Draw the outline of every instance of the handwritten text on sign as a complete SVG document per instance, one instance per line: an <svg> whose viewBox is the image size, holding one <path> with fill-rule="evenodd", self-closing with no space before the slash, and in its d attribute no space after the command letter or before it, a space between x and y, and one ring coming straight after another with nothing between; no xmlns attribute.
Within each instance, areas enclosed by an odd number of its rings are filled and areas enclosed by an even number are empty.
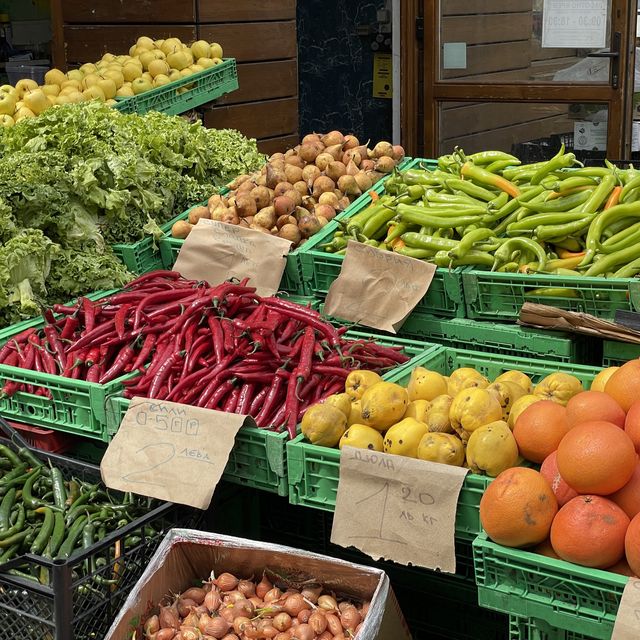
<svg viewBox="0 0 640 640"><path fill-rule="evenodd" d="M324 310L325 314L394 333L424 296L429 288L436 270L435 266L429 263L372 247L350 240L339 276L329 289Z"/></svg>
<svg viewBox="0 0 640 640"><path fill-rule="evenodd" d="M640 580L636 578L630 578L624 590L617 614L614 629L610 640L637 640L640 635Z"/></svg>
<svg viewBox="0 0 640 640"><path fill-rule="evenodd" d="M331 541L345 547L354 546L375 559L384 558L403 564L410 564L455 573L455 519L458 496L468 470L460 468L366 450L345 447L341 450L339 483Z"/></svg>
<svg viewBox="0 0 640 640"><path fill-rule="evenodd" d="M225 467L238 430L245 421L246 417L170 402L161 402L140 398L134 398L102 460L101 469L103 480L108 487L204 509L208 506Z"/></svg>

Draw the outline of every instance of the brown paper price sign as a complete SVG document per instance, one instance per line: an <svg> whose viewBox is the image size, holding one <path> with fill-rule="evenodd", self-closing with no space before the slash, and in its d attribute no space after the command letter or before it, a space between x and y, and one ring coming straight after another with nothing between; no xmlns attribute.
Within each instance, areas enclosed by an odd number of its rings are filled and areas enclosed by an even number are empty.
<svg viewBox="0 0 640 640"><path fill-rule="evenodd" d="M634 578L629 578L621 599L611 640L637 640L640 636L640 579Z"/></svg>
<svg viewBox="0 0 640 640"><path fill-rule="evenodd" d="M405 565L410 564L455 574L455 520L458 497L466 475L467 469L348 447L341 449L340 476L331 541L345 547L354 546L375 559L386 558Z"/></svg>
<svg viewBox="0 0 640 640"><path fill-rule="evenodd" d="M132 492L162 500L206 509L227 463L238 430L246 421L247 417L171 402L134 398L101 462L101 474L105 485L113 489Z"/></svg>
<svg viewBox="0 0 640 640"><path fill-rule="evenodd" d="M238 279L249 278L251 286L255 286L260 296L271 296L278 290L286 264L286 257L291 247L291 242L275 236L239 226L201 218L186 239L178 255L174 268L186 278L205 281L214 285L234 277Z"/></svg>
<svg viewBox="0 0 640 640"><path fill-rule="evenodd" d="M364 325L370 327L395 333L428 290L436 270L435 265L388 251L383 251L355 241L349 241L346 253L339 276L332 284L328 293L324 309L325 314Z"/></svg>

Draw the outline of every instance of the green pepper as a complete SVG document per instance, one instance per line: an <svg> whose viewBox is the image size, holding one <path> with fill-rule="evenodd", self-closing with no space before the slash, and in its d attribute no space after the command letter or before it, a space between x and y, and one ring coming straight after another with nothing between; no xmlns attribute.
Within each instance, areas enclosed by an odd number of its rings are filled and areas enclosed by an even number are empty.
<svg viewBox="0 0 640 640"><path fill-rule="evenodd" d="M451 240L444 238L440 238L425 235L414 232L407 232L401 236L402 239L408 247L426 250L433 250L437 251L444 250L450 250L454 248L459 244L458 241Z"/></svg>
<svg viewBox="0 0 640 640"><path fill-rule="evenodd" d="M494 162L510 162L511 166L520 165L521 161L516 157L510 154L500 151L492 150L474 153L466 157L474 163L480 165L489 165Z"/></svg>
<svg viewBox="0 0 640 640"><path fill-rule="evenodd" d="M4 550L4 552L0 556L0 565L1 565L7 562L11 559L16 556L21 547L21 542L17 542L17 543Z"/></svg>
<svg viewBox="0 0 640 640"><path fill-rule="evenodd" d="M631 278L640 273L640 258L637 258L621 268L615 272L613 277L618 278Z"/></svg>
<svg viewBox="0 0 640 640"><path fill-rule="evenodd" d="M329 253L333 253L346 248L348 242L347 238L343 237L336 238L334 237L332 241L328 243L321 245L320 248Z"/></svg>
<svg viewBox="0 0 640 640"><path fill-rule="evenodd" d="M49 540L53 532L55 520L54 512L49 508L43 507L44 519L37 536L31 546L30 552L35 555L40 555L43 551Z"/></svg>
<svg viewBox="0 0 640 640"><path fill-rule="evenodd" d="M469 180L465 180L452 178L446 181L446 185L450 190L455 191L455 190L460 191L468 195L477 200L488 202L492 200L496 197L495 193L475 184Z"/></svg>
<svg viewBox="0 0 640 640"><path fill-rule="evenodd" d="M0 505L0 532L7 530L10 526L9 522L10 516L16 497L16 488L11 488L4 497Z"/></svg>
<svg viewBox="0 0 640 640"><path fill-rule="evenodd" d="M30 535L31 531L31 527L26 529L15 533L10 537L0 540L0 547L5 549L14 545L21 542Z"/></svg>
<svg viewBox="0 0 640 640"><path fill-rule="evenodd" d="M620 194L620 200L619 198L620 203L624 203L628 201L629 194L640 186L640 176L637 176L625 184Z"/></svg>
<svg viewBox="0 0 640 640"><path fill-rule="evenodd" d="M412 225L405 223L399 222L394 224L392 229L391 227L385 239L385 243L388 244L394 240L400 237L409 230Z"/></svg>
<svg viewBox="0 0 640 640"><path fill-rule="evenodd" d="M572 252L578 252L582 251L583 247L579 239L572 236L567 236L567 237L560 239L554 241L555 246Z"/></svg>
<svg viewBox="0 0 640 640"><path fill-rule="evenodd" d="M542 167L546 165L548 161L541 161L539 162L533 163L525 165L517 166L503 171L503 177L509 180L514 180L519 179L519 176L527 174L533 175Z"/></svg>
<svg viewBox="0 0 640 640"><path fill-rule="evenodd" d="M347 221L346 229L347 235L353 237L361 233L367 221L378 213L383 210L385 204L391 204L393 198L390 196L384 196L376 202L372 204L361 212L357 213Z"/></svg>
<svg viewBox="0 0 640 640"><path fill-rule="evenodd" d="M514 212L520 209L522 204L529 201L534 198L539 196L545 192L545 189L541 186L537 186L532 189L522 194L516 199L512 199L495 212L483 216L482 221L485 225L502 219L510 215Z"/></svg>
<svg viewBox="0 0 640 640"><path fill-rule="evenodd" d="M588 186L596 186L598 184L594 178L586 176L570 176L572 177L565 178L555 182L551 185L544 185L547 189L555 191L561 194L579 187Z"/></svg>
<svg viewBox="0 0 640 640"><path fill-rule="evenodd" d="M449 193L447 192L437 192L432 190L428 190L425 195L426 200L426 204L430 205L434 203L471 205L475 207L485 207L486 203L476 199L464 193L460 192Z"/></svg>
<svg viewBox="0 0 640 640"><path fill-rule="evenodd" d="M626 217L640 218L640 202L617 205L610 208L597 215L588 232L586 244L587 252L580 266L585 266L592 261L596 251L600 249L602 232L611 223Z"/></svg>
<svg viewBox="0 0 640 640"><path fill-rule="evenodd" d="M510 167L514 167L514 163L508 160L496 160L490 164L485 167L486 170L491 173L500 173L504 170Z"/></svg>
<svg viewBox="0 0 640 640"><path fill-rule="evenodd" d="M22 530L24 526L26 519L26 512L24 507L22 504L18 504L16 511L17 515L15 522L11 527L0 533L0 540L4 540L10 538L14 535Z"/></svg>
<svg viewBox="0 0 640 640"><path fill-rule="evenodd" d="M32 450L26 447L21 447L18 452L19 457L33 467L38 467L42 468L42 472L44 475L48 475L48 470L40 459L36 457Z"/></svg>
<svg viewBox="0 0 640 640"><path fill-rule="evenodd" d="M22 461L18 455L12 450L8 447L4 445L0 445L0 456L5 458L9 460L14 468L21 465Z"/></svg>
<svg viewBox="0 0 640 640"><path fill-rule="evenodd" d="M455 261L462 258L473 249L474 245L482 241L494 237L492 229L483 228L479 228L464 235L456 247L449 251L449 257Z"/></svg>
<svg viewBox="0 0 640 640"><path fill-rule="evenodd" d="M573 209L586 202L591 197L591 191L585 190L573 194L558 198L541 202L536 201L532 202L523 202L521 206L539 213L554 212L565 212Z"/></svg>
<svg viewBox="0 0 640 640"><path fill-rule="evenodd" d="M55 557L64 539L65 531L66 531L64 514L57 512L54 515L54 527L48 544L51 556L51 557Z"/></svg>
<svg viewBox="0 0 640 640"><path fill-rule="evenodd" d="M67 497L64 480L61 470L54 466L51 470L51 476L54 500L55 506L61 509L65 508Z"/></svg>
<svg viewBox="0 0 640 640"><path fill-rule="evenodd" d="M607 254L615 252L625 248L633 244L640 243L640 228L633 231L629 231L626 236L622 236L623 231L613 236L601 244L600 251L602 253ZM619 238L617 242L612 242L615 238Z"/></svg>
<svg viewBox="0 0 640 640"><path fill-rule="evenodd" d="M541 269L544 269L547 259L546 252L538 242L528 238L517 237L511 238L505 242L495 251L494 256L493 271L501 264L511 261L512 254L517 249L530 252L536 257Z"/></svg>
<svg viewBox="0 0 640 640"><path fill-rule="evenodd" d="M575 176L584 176L600 178L604 178L613 175L609 168L599 167L581 167L579 168L572 168L566 172L568 175Z"/></svg>
<svg viewBox="0 0 640 640"><path fill-rule="evenodd" d="M562 238L582 232L590 226L595 216L593 215L586 215L584 218L566 223L542 225L535 229L534 234L538 240L545 242L552 242L557 238Z"/></svg>
<svg viewBox="0 0 640 640"><path fill-rule="evenodd" d="M423 249L411 247L402 247L394 250L394 252L405 256L414 258L418 259L422 259L431 258L435 254L435 250Z"/></svg>
<svg viewBox="0 0 640 640"><path fill-rule="evenodd" d="M520 233L533 232L538 226L545 225L560 225L578 220L584 220L585 214L578 212L557 212L553 213L549 212L547 213L540 213L534 214L512 223L507 226L507 233L510 235L516 235Z"/></svg>
<svg viewBox="0 0 640 640"><path fill-rule="evenodd" d="M496 211L500 210L503 207L509 202L509 195L505 192L499 192L501 193L492 200L488 202L488 209Z"/></svg>
<svg viewBox="0 0 640 640"><path fill-rule="evenodd" d="M481 266L488 267L492 266L494 261L493 256L487 253L479 251L471 250L458 259L452 260L448 251L440 251L435 254L433 260L436 265L442 268L464 266Z"/></svg>
<svg viewBox="0 0 640 640"><path fill-rule="evenodd" d="M507 193L512 197L515 198L521 195L520 189L513 183L501 176L489 172L469 162L465 162L461 169L461 175L481 185L483 185L495 187Z"/></svg>
<svg viewBox="0 0 640 640"><path fill-rule="evenodd" d="M616 185L617 181L616 177L613 174L609 173L602 178L601 182L591 194L590 198L583 204L580 210L585 213L594 213L598 211Z"/></svg>
<svg viewBox="0 0 640 640"><path fill-rule="evenodd" d="M442 212L438 215L435 211L431 211L407 205L398 205L397 210L399 216L402 222L437 228L454 228L460 226L465 226L479 221L479 216L466 211L464 216L453 216L451 212ZM477 213L482 213L479 209Z"/></svg>
<svg viewBox="0 0 640 640"><path fill-rule="evenodd" d="M414 186L418 185L423 186L434 186L442 184L442 180L432 172L424 170L410 169L402 173L402 180L406 186Z"/></svg>
<svg viewBox="0 0 640 640"><path fill-rule="evenodd" d="M525 292L525 297L543 297L566 298L580 298L581 296L579 291L575 289L565 288L550 288L541 288L532 290Z"/></svg>
<svg viewBox="0 0 640 640"><path fill-rule="evenodd" d="M571 167L576 163L576 156L572 153L564 153L565 147L563 143L558 153L543 166L539 168L531 178L530 182L535 185L540 183L546 176L558 170Z"/></svg>
<svg viewBox="0 0 640 640"><path fill-rule="evenodd" d="M81 535L84 527L87 521L87 515L80 515L73 523L67 532L67 536L61 546L56 556L57 559L67 559L73 552L77 542Z"/></svg>
<svg viewBox="0 0 640 640"><path fill-rule="evenodd" d="M612 253L608 254L592 264L592 266L586 271L585 276L590 277L597 276L619 267L619 265L625 265L634 260L640 258L640 244L632 244L632 245Z"/></svg>
<svg viewBox="0 0 640 640"><path fill-rule="evenodd" d="M367 246L370 246L376 248L378 247L379 243L377 240L371 239L367 239L363 244Z"/></svg>
<svg viewBox="0 0 640 640"><path fill-rule="evenodd" d="M497 269L497 272L501 272L516 273L519 271L520 265L516 262L510 262L505 264Z"/></svg>
<svg viewBox="0 0 640 640"><path fill-rule="evenodd" d="M41 470L40 466L30 473L24 484L22 494L22 500L27 508L35 509L41 505L41 501L38 499L33 497L32 492L34 481L39 477Z"/></svg>
<svg viewBox="0 0 640 640"><path fill-rule="evenodd" d="M385 207L367 220L362 229L362 235L370 239L380 232L384 235L386 232L386 224L394 218L396 214L395 209Z"/></svg>

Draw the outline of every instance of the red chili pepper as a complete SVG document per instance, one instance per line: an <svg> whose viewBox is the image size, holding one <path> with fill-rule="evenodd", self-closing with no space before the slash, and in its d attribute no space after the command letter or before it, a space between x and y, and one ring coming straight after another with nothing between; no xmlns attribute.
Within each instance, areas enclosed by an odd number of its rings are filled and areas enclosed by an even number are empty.
<svg viewBox="0 0 640 640"><path fill-rule="evenodd" d="M304 334L300 352L300 358L298 364L294 373L298 381L298 386L307 380L310 374L314 352L314 348L316 344L315 337L315 331L311 326L307 326Z"/></svg>
<svg viewBox="0 0 640 640"><path fill-rule="evenodd" d="M72 315L67 317L61 333L60 338L64 340L70 340L73 336L79 324L79 319L77 315Z"/></svg>
<svg viewBox="0 0 640 640"><path fill-rule="evenodd" d="M286 426L290 439L294 439L296 436L297 419L298 413L299 402L297 394L298 384L295 376L291 376L288 384L285 404L287 421Z"/></svg>
<svg viewBox="0 0 640 640"><path fill-rule="evenodd" d="M278 338L278 344L284 344L295 334L300 323L297 319L293 318L289 318L286 324L284 329Z"/></svg>
<svg viewBox="0 0 640 640"><path fill-rule="evenodd" d="M94 329L95 325L95 310L92 301L87 298L83 297L77 301L81 304L84 315L85 332L90 332Z"/></svg>
<svg viewBox="0 0 640 640"><path fill-rule="evenodd" d="M237 386L233 388L233 389L225 402L223 406L222 411L228 413L235 413L237 409L241 388Z"/></svg>
<svg viewBox="0 0 640 640"><path fill-rule="evenodd" d="M120 339L124 338L126 331L125 324L127 315L132 305L127 304L123 304L116 313L114 322L115 322L116 333Z"/></svg>
<svg viewBox="0 0 640 640"><path fill-rule="evenodd" d="M45 320L46 324L55 324L56 320L52 311L50 308L46 308L42 310L42 315Z"/></svg>
<svg viewBox="0 0 640 640"><path fill-rule="evenodd" d="M300 398L305 399L311 392L319 383L321 379L321 375L315 374L310 377L310 378L306 383L300 390L299 395Z"/></svg>
<svg viewBox="0 0 640 640"><path fill-rule="evenodd" d="M275 378L269 390L266 398L261 410L255 418L256 423L258 426L262 426L266 417L268 417L271 412L285 380L284 369L279 369L276 373Z"/></svg>
<svg viewBox="0 0 640 640"><path fill-rule="evenodd" d="M157 394L162 386L165 382L173 366L185 355L184 351L175 350L167 357L157 370L151 383L147 397L152 398L160 397Z"/></svg>
<svg viewBox="0 0 640 640"><path fill-rule="evenodd" d="M306 324L310 325L324 335L332 346L338 346L340 342L339 336L335 328L330 324L323 321L320 315L317 311L277 298L270 297L262 299L264 304L281 312L283 315L301 320Z"/></svg>
<svg viewBox="0 0 640 640"><path fill-rule="evenodd" d="M86 377L86 382L98 382L100 377L101 370L101 366L99 363L95 363L89 367Z"/></svg>
<svg viewBox="0 0 640 640"><path fill-rule="evenodd" d="M349 375L350 371L340 367L321 365L316 365L313 367L313 371L320 374L337 376L345 378Z"/></svg>
<svg viewBox="0 0 640 640"><path fill-rule="evenodd" d="M4 362L4 359L11 351L15 349L18 344L27 342L29 337L37 332L35 328L30 328L19 333L11 338L0 350L0 363Z"/></svg>
<svg viewBox="0 0 640 640"><path fill-rule="evenodd" d="M67 349L70 351L75 351L89 346L93 346L97 343L101 343L106 340L108 335L112 334L115 335L114 328L110 323L104 323L90 331L88 331Z"/></svg>
<svg viewBox="0 0 640 640"><path fill-rule="evenodd" d="M218 406L226 396L230 392L234 389L234 384L232 380L227 380L221 384L211 396L210 398L204 406L205 408L210 409L214 409L218 407Z"/></svg>
<svg viewBox="0 0 640 640"><path fill-rule="evenodd" d="M68 315L72 315L77 313L78 309L77 307L71 307L60 304L54 304L52 307L53 312L57 314Z"/></svg>
<svg viewBox="0 0 640 640"><path fill-rule="evenodd" d="M3 364L7 366L18 366L19 362L19 356L17 352L13 350L5 360Z"/></svg>
<svg viewBox="0 0 640 640"><path fill-rule="evenodd" d="M200 336L191 347L191 349L187 349L187 356L185 360L182 372L183 376L192 372L200 357L210 349L209 339L208 336Z"/></svg>
<svg viewBox="0 0 640 640"><path fill-rule="evenodd" d="M244 383L241 388L236 409L236 413L243 415L245 415L248 413L253 396L253 393L256 386L252 383Z"/></svg>
<svg viewBox="0 0 640 640"><path fill-rule="evenodd" d="M127 364L133 357L136 354L131 346L125 346L122 350L110 368L101 375L99 379L99 384L104 384L116 378L123 370Z"/></svg>
<svg viewBox="0 0 640 640"><path fill-rule="evenodd" d="M41 349L40 354L45 372L52 375L57 375L59 371L58 363L45 347Z"/></svg>
<svg viewBox="0 0 640 640"><path fill-rule="evenodd" d="M225 353L231 353L234 349L234 342L233 327L231 321L225 318L223 318L219 321L223 331L223 345Z"/></svg>
<svg viewBox="0 0 640 640"><path fill-rule="evenodd" d="M99 357L100 351L99 347L93 347L88 349L86 354L85 361L88 365L93 365L98 361Z"/></svg>

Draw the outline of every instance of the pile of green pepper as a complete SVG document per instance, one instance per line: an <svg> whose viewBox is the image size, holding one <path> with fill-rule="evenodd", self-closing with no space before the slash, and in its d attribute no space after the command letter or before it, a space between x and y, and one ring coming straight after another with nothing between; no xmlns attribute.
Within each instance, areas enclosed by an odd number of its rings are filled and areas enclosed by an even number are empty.
<svg viewBox="0 0 640 640"><path fill-rule="evenodd" d="M467 156L459 149L439 159L435 171L417 168L395 173L385 183L385 193L364 210L341 222L342 227L323 248L326 252L345 253L348 240L353 239L381 249L432 262L441 267L472 266L496 271L580 276L633 277L640 272L640 171L632 166L622 170L607 162L605 167L583 167L572 153L565 153L564 145L549 161L523 165L515 156L499 151L486 151Z"/></svg>
<svg viewBox="0 0 640 640"><path fill-rule="evenodd" d="M31 450L25 447L16 451L0 443L0 566L14 558L29 553L52 560L69 558L77 549L87 549L114 531L128 524L148 512L152 506L150 499L125 494L118 500L99 483L91 483L78 478L66 479L60 469L37 458ZM48 571L25 559L25 565L13 568L8 572L46 585L49 581ZM102 584L117 584L116 572L108 579L96 574L106 560L92 555L84 564L78 565L85 575L91 575ZM127 539L129 545L136 544L136 539Z"/></svg>

